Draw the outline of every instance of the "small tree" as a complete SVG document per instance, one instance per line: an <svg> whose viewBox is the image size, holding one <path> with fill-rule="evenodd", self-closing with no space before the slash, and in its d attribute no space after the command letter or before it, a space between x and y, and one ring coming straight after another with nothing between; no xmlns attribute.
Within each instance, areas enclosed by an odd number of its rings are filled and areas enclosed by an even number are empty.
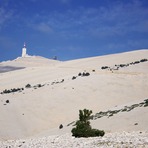
<svg viewBox="0 0 148 148"><path fill-rule="evenodd" d="M83 110L79 110L79 119L76 123L76 127L72 129L72 136L79 137L91 137L100 136L104 136L105 132L104 131L96 130L98 129L93 129L91 128L89 118L90 120L90 114L91 116L92 112L93 111L85 109Z"/></svg>

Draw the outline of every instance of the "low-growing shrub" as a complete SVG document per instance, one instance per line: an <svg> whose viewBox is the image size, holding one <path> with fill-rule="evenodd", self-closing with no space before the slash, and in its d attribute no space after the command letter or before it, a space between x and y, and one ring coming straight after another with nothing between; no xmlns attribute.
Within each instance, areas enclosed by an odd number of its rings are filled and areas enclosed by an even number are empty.
<svg viewBox="0 0 148 148"><path fill-rule="evenodd" d="M141 62L139 61L135 61L134 64L139 64Z"/></svg>
<svg viewBox="0 0 148 148"><path fill-rule="evenodd" d="M87 72L86 71L85 76L89 76L90 74L91 73Z"/></svg>
<svg viewBox="0 0 148 148"><path fill-rule="evenodd" d="M141 59L140 62L144 62L148 61L147 59Z"/></svg>
<svg viewBox="0 0 148 148"><path fill-rule="evenodd" d="M82 75L83 76L89 76L91 74L89 72L85 72L87 73L83 72Z"/></svg>
<svg viewBox="0 0 148 148"><path fill-rule="evenodd" d="M42 85L40 84L36 85L39 87L42 87Z"/></svg>
<svg viewBox="0 0 148 148"><path fill-rule="evenodd" d="M62 129L63 127L62 123L61 125L60 123L59 129Z"/></svg>
<svg viewBox="0 0 148 148"><path fill-rule="evenodd" d="M83 74L79 73L78 76L81 76Z"/></svg>
<svg viewBox="0 0 148 148"><path fill-rule="evenodd" d="M9 103L9 100L6 100L6 103Z"/></svg>
<svg viewBox="0 0 148 148"><path fill-rule="evenodd" d="M148 99L144 100L145 102L143 103L145 103L144 107L147 107L148 105Z"/></svg>
<svg viewBox="0 0 148 148"><path fill-rule="evenodd" d="M11 91L6 89L2 92L5 93L11 93Z"/></svg>
<svg viewBox="0 0 148 148"><path fill-rule="evenodd" d="M73 75L72 80L76 79L76 76L74 76Z"/></svg>
<svg viewBox="0 0 148 148"><path fill-rule="evenodd" d="M24 87L29 88L32 86L29 84L28 84Z"/></svg>
<svg viewBox="0 0 148 148"><path fill-rule="evenodd" d="M64 79L62 79L61 82L62 84L64 81Z"/></svg>
<svg viewBox="0 0 148 148"><path fill-rule="evenodd" d="M106 66L102 66L101 69L108 69L110 67Z"/></svg>

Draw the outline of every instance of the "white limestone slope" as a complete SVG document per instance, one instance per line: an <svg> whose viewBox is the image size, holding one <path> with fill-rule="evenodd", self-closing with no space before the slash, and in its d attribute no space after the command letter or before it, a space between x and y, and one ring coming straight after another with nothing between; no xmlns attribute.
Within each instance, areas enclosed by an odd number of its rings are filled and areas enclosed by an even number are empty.
<svg viewBox="0 0 148 148"><path fill-rule="evenodd" d="M6 66L21 67L36 67L47 66L51 65L50 66L57 64L55 63L59 63L59 61L45 58L40 56L28 56L24 57L18 57L17 59L10 61L5 61L1 63L0 62L0 66Z"/></svg>
<svg viewBox="0 0 148 148"><path fill-rule="evenodd" d="M7 94L0 94L0 140L10 139L25 138L31 136L39 135L62 134L71 131L72 126L66 127L67 124L78 119L78 110L86 108L91 110L95 113L102 111L108 110L113 108L120 107L142 101L148 97L148 62L141 63L122 68L117 71L102 70L101 67L106 65L112 67L116 64L124 64L143 59L148 59L148 50L141 50L137 51L97 57L87 58L64 62L51 61L40 60L36 57L31 57L27 59L20 59L7 63L1 63L4 67L5 65L14 66L23 66L26 68L4 73L0 73L0 93L5 89L20 88L24 88L23 92L18 92ZM92 126L96 128L103 129L107 132L113 132L125 130L125 131L148 130L146 122L148 122L147 113L148 109L146 108L138 108L128 113L121 113L111 118L103 117L103 118L92 121ZM72 79L73 76L78 76L78 72L89 72L91 76L83 77L80 76L73 80ZM31 84L32 88L25 88L26 84ZM64 127L61 131L58 128L61 123ZM45 85L43 86L34 88L34 86L38 84ZM6 103L6 99L11 102ZM137 126L133 125L138 122ZM60 83L63 79L65 80L61 83Z"/></svg>

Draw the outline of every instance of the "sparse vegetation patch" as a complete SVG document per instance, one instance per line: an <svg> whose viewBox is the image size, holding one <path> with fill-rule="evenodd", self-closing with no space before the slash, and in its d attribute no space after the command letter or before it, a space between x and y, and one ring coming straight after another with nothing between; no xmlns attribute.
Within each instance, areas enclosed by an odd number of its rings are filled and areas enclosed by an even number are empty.
<svg viewBox="0 0 148 148"><path fill-rule="evenodd" d="M20 92L24 90L24 88L15 88L11 89L8 89L10 90L6 89L1 92L1 94L7 94L16 92Z"/></svg>
<svg viewBox="0 0 148 148"><path fill-rule="evenodd" d="M128 112L138 107L147 107L148 105L148 99L145 99L144 101L138 104L134 104L130 106L126 106L122 109L116 110L109 110L104 112L100 111L100 112L95 114L93 117L93 119L101 118L107 116L108 118L111 117L116 114L120 112Z"/></svg>
<svg viewBox="0 0 148 148"><path fill-rule="evenodd" d="M125 64L114 65L113 67L106 66L102 66L101 69L104 70L106 69L111 71L114 70L119 70L119 68L127 67L133 65L138 64L143 62L147 62L148 60L148 59L141 59L141 60L129 63Z"/></svg>
<svg viewBox="0 0 148 148"><path fill-rule="evenodd" d="M26 84L24 88L16 88L10 89L6 89L1 92L0 93L1 94L7 94L17 92L22 92L24 89L25 87L27 89L34 88L35 89L40 88L46 85L50 85L48 84L37 84L33 86L32 85L28 83L29 84ZM75 80L77 77L80 76L83 77L88 76L91 74L88 72L81 72L83 73L80 72L77 76L73 76L72 79L73 80ZM57 80L53 82L51 82L51 85L60 84L60 83L64 83L65 80L63 79L59 80Z"/></svg>

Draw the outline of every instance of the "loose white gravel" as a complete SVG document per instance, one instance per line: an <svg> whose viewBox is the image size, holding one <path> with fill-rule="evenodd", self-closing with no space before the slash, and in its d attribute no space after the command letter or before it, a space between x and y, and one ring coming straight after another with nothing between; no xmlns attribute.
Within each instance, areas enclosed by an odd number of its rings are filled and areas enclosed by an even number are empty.
<svg viewBox="0 0 148 148"><path fill-rule="evenodd" d="M103 137L82 138L77 138L73 137L69 134L66 134L58 136L51 136L39 138L30 139L22 140L24 139L14 140L0 141L0 148L20 148L18 147L25 148L148 148L148 131L144 132L137 131L135 132L129 132L113 133L109 133L107 134Z"/></svg>

